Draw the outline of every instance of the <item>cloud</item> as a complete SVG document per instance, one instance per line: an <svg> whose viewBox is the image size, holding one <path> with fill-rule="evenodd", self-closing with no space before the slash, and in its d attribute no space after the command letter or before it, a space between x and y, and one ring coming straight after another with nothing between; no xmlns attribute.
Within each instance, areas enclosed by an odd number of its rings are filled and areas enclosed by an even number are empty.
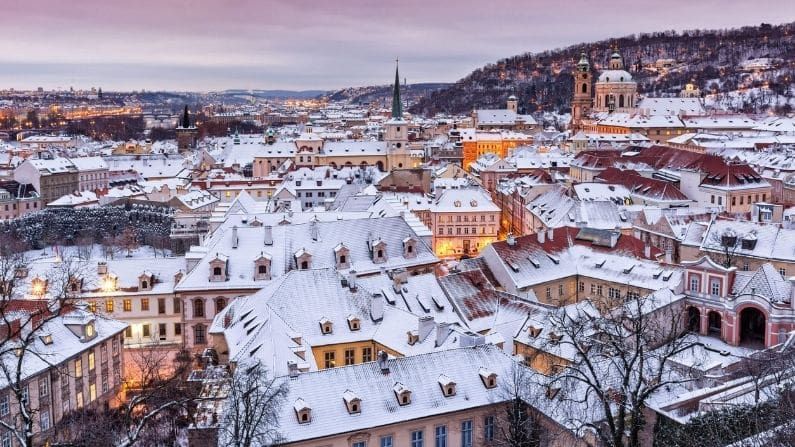
<svg viewBox="0 0 795 447"><path fill-rule="evenodd" d="M411 82L454 81L483 64L526 51L540 51L586 41L668 29L721 28L766 22L777 23L795 18L795 2L718 0L647 2L624 0L605 1L469 0L316 0L263 1L259 0L152 0L120 1L94 0L6 0L0 22L5 37L0 40L0 85L17 88L102 85L105 89L153 89L206 90L229 88L331 88L389 82L393 59L400 56L402 72Z"/></svg>

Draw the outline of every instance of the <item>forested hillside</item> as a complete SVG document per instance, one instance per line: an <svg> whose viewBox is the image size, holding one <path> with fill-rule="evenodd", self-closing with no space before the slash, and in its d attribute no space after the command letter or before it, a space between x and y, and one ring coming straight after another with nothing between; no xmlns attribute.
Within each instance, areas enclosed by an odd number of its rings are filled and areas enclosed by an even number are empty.
<svg viewBox="0 0 795 447"><path fill-rule="evenodd" d="M504 107L505 99L513 93L521 100L520 107L529 113L539 110L565 112L569 108L572 91L571 69L584 51L590 58L594 72L605 66L613 48L619 48L627 68L639 82L639 93L655 96L672 96L678 94L686 82L694 82L711 101L729 104L737 109L749 112L776 108L779 112L791 110L790 100L795 94L793 83L795 76L795 23L780 25L764 24L728 30L700 30L681 32L670 31L635 35L589 43L582 43L565 48L510 57L476 70L451 86L438 90L419 100L410 108L411 112L432 115L438 113L465 113L475 108Z"/></svg>

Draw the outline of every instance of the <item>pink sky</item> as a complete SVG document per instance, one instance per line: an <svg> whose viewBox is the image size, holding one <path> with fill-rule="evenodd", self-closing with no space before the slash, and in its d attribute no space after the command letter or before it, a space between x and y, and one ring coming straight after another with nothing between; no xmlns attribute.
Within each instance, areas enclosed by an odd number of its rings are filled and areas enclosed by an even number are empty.
<svg viewBox="0 0 795 447"><path fill-rule="evenodd" d="M403 74L410 82L454 81L483 64L526 51L539 51L586 41L668 29L719 28L764 23L780 23L795 20L795 1L772 0L562 1L381 0L309 1L227 0L4 0L0 22L0 88L102 86L106 89L158 89L207 90L231 88L300 89L321 89L389 82L392 62L399 55Z"/></svg>

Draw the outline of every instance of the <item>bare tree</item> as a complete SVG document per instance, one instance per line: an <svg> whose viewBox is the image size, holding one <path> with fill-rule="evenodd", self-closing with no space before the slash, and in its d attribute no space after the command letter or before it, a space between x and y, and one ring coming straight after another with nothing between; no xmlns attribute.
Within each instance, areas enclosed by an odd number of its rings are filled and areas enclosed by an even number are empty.
<svg viewBox="0 0 795 447"><path fill-rule="evenodd" d="M126 227L118 238L118 245L126 251L126 257L132 257L132 251L136 250L139 246L138 236L138 232L135 228L131 227Z"/></svg>
<svg viewBox="0 0 795 447"><path fill-rule="evenodd" d="M65 416L58 430L60 442L69 445L80 445L84 447L100 447L110 445L122 447L157 445L175 445L181 429L187 428L189 415L196 400L198 390L187 385L185 378L190 367L190 355L183 351L175 354L173 350L152 344L132 352L125 398L116 408L99 411L88 408L76 410Z"/></svg>
<svg viewBox="0 0 795 447"><path fill-rule="evenodd" d="M737 243L738 237L732 230L728 230L721 235L713 234L711 238L713 243L719 246L721 251L721 265L726 268L731 267L735 261L735 253L737 249Z"/></svg>
<svg viewBox="0 0 795 447"><path fill-rule="evenodd" d="M503 389L504 399L507 403L504 409L505 411L497 416L495 437L492 445L499 447L537 447L541 445L540 433L541 429L536 413L527 402L527 397L523 390L528 379L529 369L517 363L513 368L511 379L503 382Z"/></svg>
<svg viewBox="0 0 795 447"><path fill-rule="evenodd" d="M37 426L36 422L40 409L29 400L29 379L26 365L34 361L40 361L53 367L48 356L44 354L38 346L37 340L46 333L48 324L60 316L72 303L73 298L71 285L75 279L81 277L82 264L73 259L63 259L41 277L37 276L31 280L30 287L26 289L18 286L27 275L29 266L23 253L2 249L0 253L0 287L3 299L0 303L0 380L9 392L11 408L17 412L15 419L0 419L0 426L14 437L18 444L27 447L33 446Z"/></svg>
<svg viewBox="0 0 795 447"><path fill-rule="evenodd" d="M229 381L226 403L219 426L219 444L246 447L276 445L283 438L279 432L279 413L288 389L285 381L280 379L271 377L267 369L260 363L240 364Z"/></svg>
<svg viewBox="0 0 795 447"><path fill-rule="evenodd" d="M576 360L550 376L536 375L535 384L547 387L552 401L551 406L559 406L558 411L577 424L591 429L602 445L614 447L639 447L645 443L641 438L646 422L645 409L651 397L660 390L687 382L693 379L672 372L669 365L672 358L696 345L696 340L684 334L682 319L683 310L677 301L651 295L647 297L630 294L624 303L614 308L599 311L587 301L560 309L550 315L551 333L545 351L569 350Z"/></svg>

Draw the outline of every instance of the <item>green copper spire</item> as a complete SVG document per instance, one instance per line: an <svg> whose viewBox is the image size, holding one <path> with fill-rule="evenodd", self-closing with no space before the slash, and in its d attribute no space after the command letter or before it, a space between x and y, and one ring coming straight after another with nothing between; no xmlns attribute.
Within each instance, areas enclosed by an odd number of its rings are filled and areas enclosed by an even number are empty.
<svg viewBox="0 0 795 447"><path fill-rule="evenodd" d="M396 60L396 70L394 86L392 102L392 110L391 114L392 118L398 119L402 119L403 115L402 104L400 94L400 86L398 66L398 60Z"/></svg>

